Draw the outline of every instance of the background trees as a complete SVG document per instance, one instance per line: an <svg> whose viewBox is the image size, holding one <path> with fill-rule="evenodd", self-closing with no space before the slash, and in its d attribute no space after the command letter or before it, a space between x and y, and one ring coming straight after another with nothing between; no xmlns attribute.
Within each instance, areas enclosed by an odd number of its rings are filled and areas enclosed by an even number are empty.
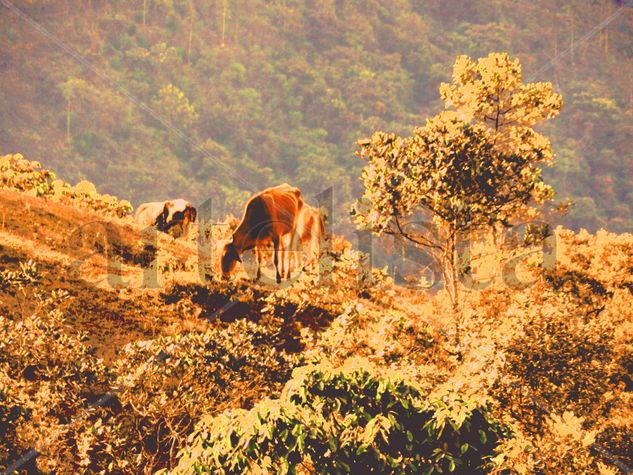
<svg viewBox="0 0 633 475"><path fill-rule="evenodd" d="M619 7L613 1L570 2L562 11L554 0L500 2L496 0L478 0L464 7L463 2L329 2L241 0L145 0L124 3L107 0L56 5L38 1L21 4L22 10L68 46L84 56L93 67L113 80L109 82L94 74L6 9L1 16L0 142L6 153L19 152L57 171L72 183L87 177L105 192L128 197L135 203L169 194L183 194L197 202L220 193L227 211L236 211L243 203L232 199L248 189L228 175L219 162L236 164L241 177L257 189L281 181L300 183L308 195L322 191L324 181L336 190L336 221L346 214L347 206L359 192L356 178L362 166L353 156L355 139L381 129L403 134L438 110L437 85L450 79L450 67L456 55L483 56L492 51L508 51L521 60L526 77L536 73L559 53L559 59L532 80L550 79L566 98L565 118L538 130L550 138L565 159L544 173L563 198L584 199L570 214L567 223L595 228L604 224L617 231L631 230L630 189L632 76L630 34L633 29L631 14L621 14L603 31L578 44L583 35ZM197 120L176 125L198 145L210 140L222 147L222 156L191 150L161 124L113 87L115 83L149 106L169 84L179 89L198 113ZM91 98L79 98L71 102L71 143L67 143L67 98L58 86L73 78L89 84Z"/></svg>

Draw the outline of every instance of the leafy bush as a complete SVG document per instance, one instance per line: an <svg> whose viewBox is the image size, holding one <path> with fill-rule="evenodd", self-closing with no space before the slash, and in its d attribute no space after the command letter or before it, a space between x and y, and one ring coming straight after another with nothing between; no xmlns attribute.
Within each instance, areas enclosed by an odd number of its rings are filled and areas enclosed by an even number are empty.
<svg viewBox="0 0 633 475"><path fill-rule="evenodd" d="M502 402L507 404L512 411L519 411L517 415L536 432L540 430L543 419L552 410L558 412L571 411L578 415L599 417L605 409L602 402L602 395L613 388L613 378L617 372L613 351L613 327L603 320L584 321L579 309L567 308L560 303L554 308L537 308L527 311L522 333L511 339L505 350L505 362L504 373L508 376L499 383L503 389L499 395ZM537 399L530 400L530 394L535 394ZM550 302L555 300L555 296L550 295Z"/></svg>
<svg viewBox="0 0 633 475"><path fill-rule="evenodd" d="M62 180L56 178L55 174L42 168L39 162L25 160L21 154L0 156L0 188L25 192L34 196L43 196L64 203L93 210L109 216L115 216L122 217L128 215L133 208L127 200L119 200L111 195L98 193L94 184L85 180L81 181L73 187Z"/></svg>
<svg viewBox="0 0 633 475"><path fill-rule="evenodd" d="M367 360L353 359L337 369L326 363L305 366L297 369L278 400L265 400L249 411L238 410L203 419L192 436L190 445L182 453L176 473L234 473L261 472L294 473L298 471L315 471L319 473L443 473L448 472L468 474L485 473L484 466L505 433L504 429L490 418L486 408L453 392L436 395L427 394L403 375L393 371L381 372Z"/></svg>
<svg viewBox="0 0 633 475"><path fill-rule="evenodd" d="M109 425L113 427L109 441L114 449L108 470L117 469L138 473L141 469L149 471L171 466L177 452L184 444L195 422L204 414L215 412L222 408L249 406L265 394L277 394L289 376L294 365L292 356L278 350L278 329L238 319L226 327L162 337L149 341L129 344L121 358L116 362L117 386L121 388L118 398L123 408L121 414Z"/></svg>
<svg viewBox="0 0 633 475"><path fill-rule="evenodd" d="M84 343L83 336L68 330L59 307L68 296L64 291L54 291L49 294L26 291L25 287L37 281L39 277L36 267L32 263L22 264L19 271L3 271L0 276L1 287L9 294L16 294L18 289L31 300L28 314L25 297L22 303L25 315L12 317L0 316L0 445L0 468L4 468L31 449L39 450L38 469L48 472L66 473L75 472L89 463L87 448L94 443L95 435L80 422L82 411L107 390L107 370Z"/></svg>
<svg viewBox="0 0 633 475"><path fill-rule="evenodd" d="M619 473L614 467L608 467L595 459L591 452L597 431L583 429L583 419L575 416L570 412L564 412L562 416L555 413L547 417L544 427L532 441L517 430L514 437L503 442L499 449L501 454L495 458L496 465L494 473L525 475L540 474L575 475L615 475Z"/></svg>
<svg viewBox="0 0 633 475"><path fill-rule="evenodd" d="M463 358L451 380L460 381L478 395L492 396L494 414L510 418L517 436L500 449L513 473L617 473L618 464L631 464L630 450L623 449L632 438L630 371L627 367L633 345L633 293L629 290L630 270L633 266L633 236L600 232L593 236L583 232L577 234L558 228L556 232L557 266L549 271L535 265L538 259L526 252L526 265L521 279L532 284L522 289L509 289L494 283L485 291L472 294L467 304L462 343ZM486 259L493 262L498 259L493 256Z"/></svg>

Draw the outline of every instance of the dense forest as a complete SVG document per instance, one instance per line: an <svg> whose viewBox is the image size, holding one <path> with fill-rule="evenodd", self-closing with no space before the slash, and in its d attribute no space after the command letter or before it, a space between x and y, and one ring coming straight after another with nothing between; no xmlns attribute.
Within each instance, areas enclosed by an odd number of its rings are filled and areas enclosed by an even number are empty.
<svg viewBox="0 0 633 475"><path fill-rule="evenodd" d="M631 179L633 172L631 106L633 102L633 12L621 2L605 1L559 3L552 0L407 1L221 0L49 1L0 2L0 146L4 153L20 152L74 183L87 178L104 191L138 201L180 196L199 202L212 197L219 217L226 211L238 212L246 194L283 180L298 186L311 198L331 186L336 204L334 221L348 224L349 205L360 193L359 175L363 164L355 155L357 141L380 129L407 135L439 109L438 86L449 79L454 59L459 53L481 58L491 51L507 51L522 61L524 81L552 81L565 100L560 116L542 127L556 154L555 165L544 173L560 199L571 198L576 204L565 219L565 225L622 232L633 229Z"/></svg>

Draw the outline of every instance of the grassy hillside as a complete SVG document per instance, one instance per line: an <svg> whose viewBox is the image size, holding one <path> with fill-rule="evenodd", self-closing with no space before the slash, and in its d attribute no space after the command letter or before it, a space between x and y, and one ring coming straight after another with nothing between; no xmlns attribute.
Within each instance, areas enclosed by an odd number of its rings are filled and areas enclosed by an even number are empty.
<svg viewBox="0 0 633 475"><path fill-rule="evenodd" d="M0 470L7 473L408 473L472 475L622 475L633 473L633 294L632 169L633 11L626 2L478 1L110 0L0 1L0 148L10 153L0 158ZM292 268L293 278L276 284L269 261L262 279L251 279L255 255L227 242L239 222L234 216L253 192L283 181L300 186L307 204L333 200L334 231L321 240L317 268ZM137 202L179 196L204 204L198 221L181 239L135 224L130 212ZM557 220L566 204L550 204L554 193L577 201L563 226L534 219ZM240 262L232 278L220 278L221 251ZM297 206L297 232L304 241L302 208ZM387 254L390 267L371 267ZM384 236L378 247L369 234ZM357 247L347 238L357 230ZM270 249L258 249L272 262Z"/></svg>
<svg viewBox="0 0 633 475"><path fill-rule="evenodd" d="M312 196L332 186L336 205L334 220L348 229L348 205L359 192L358 174L362 164L354 155L356 141L377 129L407 133L437 109L437 87L448 79L455 55L483 56L492 51L507 51L522 62L526 80L552 80L566 102L560 117L547 126L558 160L547 174L561 198L571 198L578 202L565 223L570 226L627 231L632 229L631 157L633 88L632 11L612 1L558 3L550 0L501 2L496 0L409 2L214 0L69 1L64 3L33 0L13 3L19 11L0 6L0 147L7 153L20 151L74 182L87 177L105 192L127 197L133 202L180 195L198 202L213 197L218 216L239 209L246 193L283 181L294 183ZM604 28L594 29L602 19L610 20Z"/></svg>
<svg viewBox="0 0 633 475"><path fill-rule="evenodd" d="M239 279L227 283L198 273L194 233L189 241L143 233L129 218L112 215L102 205L103 196L87 185L63 195L37 189L39 173L13 156L12 171L2 168L0 249L0 469L17 462L18 473L154 473L159 468L178 473L251 473L255 470L342 473L373 470L392 473L614 474L630 474L633 431L631 414L633 326L633 235L575 233L560 227L548 244L557 250L557 267L546 270L541 264L546 246L508 241L503 246L483 240L473 248L471 275L485 287L467 292L457 320L446 293L397 286L379 270L366 268L362 255L343 239L335 236L321 277L308 272L281 286ZM208 250L220 236L212 235ZM516 270L508 281L508 266Z"/></svg>

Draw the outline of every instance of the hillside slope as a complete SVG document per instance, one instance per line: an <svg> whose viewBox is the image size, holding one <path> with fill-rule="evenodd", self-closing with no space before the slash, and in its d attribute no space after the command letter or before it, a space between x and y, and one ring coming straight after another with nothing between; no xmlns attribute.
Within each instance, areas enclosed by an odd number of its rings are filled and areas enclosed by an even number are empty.
<svg viewBox="0 0 633 475"><path fill-rule="evenodd" d="M20 264L32 261L36 264L40 277L34 287L38 292L65 291L70 297L64 310L69 330L84 332L97 355L110 362L127 343L163 335L173 335L185 330L208 328L245 317L253 321L260 321L263 312L271 310L267 297L288 288L288 284L274 284L274 271L269 262L263 271L268 280L252 283L242 271L236 283L219 282L219 274L206 274L204 283L197 268L198 254L213 261L212 268L217 271L217 255L208 255L212 243L208 242L206 248L198 249L195 239L175 239L163 233L144 233L128 218L113 218L91 211L14 191L0 190L0 271L19 271ZM296 352L299 325L319 330L335 316L345 298L340 286L338 294L313 302L293 299L281 300L274 308L286 321L281 338L286 349ZM33 308L23 307L19 296L7 297L0 301L0 310L7 314L28 314ZM353 281L359 272L355 262L350 260L349 276L342 274L341 279Z"/></svg>
<svg viewBox="0 0 633 475"><path fill-rule="evenodd" d="M176 240L162 233L145 235L127 218L117 218L18 191L0 190L0 330L3 334L0 350L0 469L20 459L19 473L47 472L70 473L87 469L92 472L148 473L175 465L177 453L200 417L233 408L248 408L263 398L276 396L294 368L303 359L309 339L325 330L355 295L366 308L381 312L384 305L369 294L366 286L356 287L359 277L357 261L350 260L349 249L342 253L342 263L330 285L320 288L309 279L294 290L285 285L254 283L239 278L236 282L201 281L195 263L198 252L194 241ZM309 297L304 291L304 284L312 289Z"/></svg>
<svg viewBox="0 0 633 475"><path fill-rule="evenodd" d="M127 343L159 334L179 320L176 311L160 297L160 289L142 289L143 274L156 252L144 244L141 232L130 224L66 205L12 191L0 190L0 214L2 221L0 232L0 260L3 270L18 270L20 264L34 260L42 277L37 286L39 292L62 290L68 292L70 298L65 309L69 329L86 333L90 345L95 347L98 355L109 360ZM165 239L165 251L181 258L194 254L190 246ZM4 297L1 306L2 313L28 313L32 309L20 308L20 298L10 299Z"/></svg>
<svg viewBox="0 0 633 475"><path fill-rule="evenodd" d="M3 469L20 459L19 473L99 473L152 473L160 468L214 472L223 459L247 470L257 465L312 467L317 453L325 454L316 462L343 466L375 466L378 459L395 467L407 461L445 472L455 463L457 475L520 469L515 473L608 474L630 473L633 430L631 422L633 323L633 236L556 230L557 267L545 271L539 263L545 248L479 242L473 250L473 278L488 285L465 293L462 312L456 320L445 293L397 287L380 270L367 268L361 254L335 236L324 278L306 273L290 284L268 285L239 278L233 282L201 281L194 264L197 252L194 241L174 240L165 234L151 240L126 218L118 218L21 192L0 189L0 465ZM401 405L397 421L425 434L413 437L417 447L409 454L406 443L382 444L385 429L371 431L394 413L384 398L401 395L416 394L414 405ZM432 401L432 418L453 420L451 436L437 431L430 440L418 417L431 417L425 402ZM480 422L492 439L481 439L465 417ZM494 466L483 466L478 444L485 446L485 458L494 456ZM517 266L516 281L507 280L507 263ZM294 433L306 437L312 427L318 437L298 443ZM444 455L438 461L424 455L437 447ZM158 270L158 284L150 277L153 264ZM277 411L300 419L276 419ZM296 406L303 396L309 412ZM286 422L294 424L292 436L284 429ZM228 438L226 425L239 431ZM328 446L339 450L332 460ZM411 416L408 407L422 411ZM398 437L409 440L405 429ZM351 442L360 446L349 452Z"/></svg>

